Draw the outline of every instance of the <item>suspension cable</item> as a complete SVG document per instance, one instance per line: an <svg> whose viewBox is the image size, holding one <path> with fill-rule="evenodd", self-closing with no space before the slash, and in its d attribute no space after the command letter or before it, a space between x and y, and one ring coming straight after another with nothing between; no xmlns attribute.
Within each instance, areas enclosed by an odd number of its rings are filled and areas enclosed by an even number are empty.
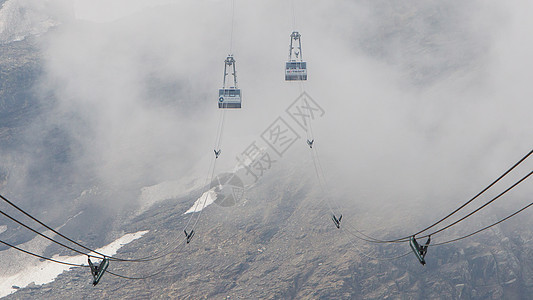
<svg viewBox="0 0 533 300"><path fill-rule="evenodd" d="M437 234L455 225L476 213L490 204L508 192L521 183L533 174L533 171L529 173L514 184L498 195L491 200L486 203L470 213L458 220L430 234L425 235L418 238L422 238Z"/></svg>
<svg viewBox="0 0 533 300"><path fill-rule="evenodd" d="M211 190L210 185L213 179L215 170L216 170L217 157L214 157L211 164L207 174L206 179L204 186L207 186L207 191L202 194L198 199L195 204L193 211L187 223L184 228L184 230L187 230L194 216L194 212L199 212L192 226L191 231L195 229L203 213L203 211L207 204L207 199L209 195L209 191ZM220 116L217 131L217 135L215 139L215 150L219 151L222 141L225 118L226 112L224 108L220 114ZM197 208L201 205L200 211Z"/></svg>
<svg viewBox="0 0 533 300"><path fill-rule="evenodd" d="M392 257L382 257L372 256L366 253L365 253L361 250L359 248L352 239L348 238L348 240L355 250L366 258L381 261L390 261L399 259L408 255L412 252L410 251L409 251L400 255ZM339 228L343 231L349 231L344 227Z"/></svg>
<svg viewBox="0 0 533 300"><path fill-rule="evenodd" d="M31 252L10 244L4 241L0 240L0 243L21 252L41 259L55 263L69 266L74 267L82 267L86 268L90 266L82 264L77 264L61 261L51 258L46 257L35 253ZM107 273L120 278L136 280L147 279L155 276L161 273L170 267L173 262L172 259L168 264L156 272L145 276L139 277L131 277L119 274L109 271ZM85 256L87 255L81 253Z"/></svg>
<svg viewBox="0 0 533 300"><path fill-rule="evenodd" d="M399 238L386 240L384 239L379 239L365 234L355 229L358 233L366 237L365 241L369 242L378 243L400 243L408 241L411 236L415 236L426 231L431 228L439 224L453 215L476 199L484 193L526 160L533 152L533 150L531 150L517 162L511 167L507 170L495 180L473 197L449 214L443 218L431 225L422 230L410 235ZM532 174L530 173L499 195L488 202L491 203L513 188L524 180ZM447 226L441 230L425 235L419 238L424 238L442 231L452 226ZM482 208L478 208L476 211L480 210ZM460 221L458 221L453 224L454 225ZM484 207L489 204L485 204Z"/></svg>
<svg viewBox="0 0 533 300"><path fill-rule="evenodd" d="M7 198L0 194L0 199L1 199L5 202L24 214L25 215L42 226L49 230L68 241L88 251L93 252L103 257L107 257L111 260L129 261L127 259L123 259L111 257L89 248L71 239L57 231L52 228L31 215L21 208L16 205L12 202L7 199ZM73 250L77 252L79 251Z"/></svg>
<svg viewBox="0 0 533 300"><path fill-rule="evenodd" d="M425 238L439 233L461 222L476 213L504 195L513 189L533 174L533 171L532 171L526 175L505 190L475 210L458 220L449 225L429 234L424 235L417 238ZM358 236L352 233L356 237L365 241L373 243L400 243L407 242L412 235L407 237L403 239L389 240L384 240L376 239L361 232L357 231L360 234L366 237L366 239Z"/></svg>
<svg viewBox="0 0 533 300"><path fill-rule="evenodd" d="M494 181L473 197L462 205L438 221L414 234L415 236L428 230L439 224L453 215L476 199L482 194L484 193L503 178L529 157L533 152L533 150L532 150L528 153L510 168ZM405 237L401 239L405 239L409 237Z"/></svg>
<svg viewBox="0 0 533 300"><path fill-rule="evenodd" d="M163 254L158 256L155 254L145 257L136 259L126 259L120 258L113 256L109 256L97 251L87 247L71 239L52 228L31 215L15 204L2 195L0 195L0 199L1 199L7 203L47 229L68 241L76 245L85 250L91 252L87 254L80 251L62 243L39 232L27 225L2 211L0 213L15 222L33 232L57 244L77 253L87 256L99 259L107 258L111 261L124 262L144 262L156 260L168 255L168 253ZM101 256L96 256L91 254L90 253L95 253Z"/></svg>
<svg viewBox="0 0 533 300"><path fill-rule="evenodd" d="M43 237L48 240L61 246L79 254L86 255L90 257L101 259L103 259L103 257L91 255L92 254L86 254L83 252L57 241L38 231L19 221L8 214L0 210L0 214L1 214L20 225L38 235Z"/></svg>
<svg viewBox="0 0 533 300"><path fill-rule="evenodd" d="M52 262L65 265L76 267L90 267L87 265L79 264L75 264L61 261L39 255L29 251L20 248L16 246L10 244L4 241L0 240L0 244L1 243L9 247L29 255L42 259Z"/></svg>
<svg viewBox="0 0 533 300"><path fill-rule="evenodd" d="M490 228L499 224L511 218L527 209L532 206L533 206L533 202L510 215L492 224L482 228L470 234L457 238L447 241L430 245L431 246L437 246L447 244L461 240L469 237L479 233Z"/></svg>
<svg viewBox="0 0 533 300"><path fill-rule="evenodd" d="M217 149L221 149L220 148L222 141L224 125L226 111L224 108L222 114L222 119L220 127L220 133L217 139L218 142ZM205 207L206 207L207 203L208 192L206 192L205 198L202 204L202 207L194 224L192 228L196 228ZM210 185L213 179L216 166L216 160L215 158L215 163L213 167L212 171L210 175L209 183Z"/></svg>
<svg viewBox="0 0 533 300"><path fill-rule="evenodd" d="M213 179L216 167L217 157L214 158L212 165L212 169L208 170L208 175L206 179L206 184L209 188L208 191L204 192L205 195L203 201L201 201L196 203L195 208L192 214L197 211L200 204L202 202L202 205L198 215L192 226L191 232L195 229L202 215L207 203L207 199L209 195L210 185ZM226 110L224 107L221 115L217 131L217 136L215 142L215 149L217 152L220 148L222 141ZM233 53L233 49L235 14L235 4L236 0L232 0L231 13L231 20L230 43L230 55L234 54ZM192 215L184 229L185 231L190 224L192 219L193 215ZM236 83L236 73L233 73L234 79ZM225 81L226 74L224 74L224 79ZM198 200L200 200L201 196ZM232 63L235 64L235 62Z"/></svg>
<svg viewBox="0 0 533 300"><path fill-rule="evenodd" d="M174 261L173 259L170 259L170 261L160 269L156 271L153 273L147 275L141 276L136 277L123 275L108 271L107 272L114 276L125 279L132 280L142 280L157 276L166 270L171 266ZM176 246L173 250L175 250L184 245L185 240L182 240L182 242Z"/></svg>

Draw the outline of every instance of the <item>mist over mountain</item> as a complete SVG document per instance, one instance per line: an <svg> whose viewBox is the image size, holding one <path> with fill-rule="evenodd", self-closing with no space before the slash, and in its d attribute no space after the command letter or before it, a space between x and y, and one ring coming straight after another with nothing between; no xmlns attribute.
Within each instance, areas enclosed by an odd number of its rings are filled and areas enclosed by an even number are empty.
<svg viewBox="0 0 533 300"><path fill-rule="evenodd" d="M111 262L112 272L134 276L153 273L170 264L159 276L139 281L122 279L106 274L99 286L91 287L87 268L73 268L49 284L23 287L6 298L208 298L439 299L527 299L533 292L531 211L524 213L485 232L453 244L430 248L423 268L412 253L395 260L386 259L410 252L408 244L370 245L334 227L328 205L343 216L343 225L383 239L408 235L442 217L476 194L532 148L533 124L531 118L533 89L531 83L533 39L529 32L533 7L528 1L332 1L294 1L294 13L286 1L236 1L231 45L231 1L48 1L0 0L0 193L61 232L92 248L102 247L128 232L150 231L119 251L119 255L141 258L184 238L182 230L190 215L184 214L213 183L204 181L213 153L219 115L216 103L226 55L234 54L244 108L227 112L215 175L238 171L246 187L243 199L232 205L218 199L205 208L193 241L160 261L138 264ZM313 136L327 179L326 191L320 188L305 139L309 135L285 112L300 94L299 85L282 81L291 30L302 33L303 57L308 63L309 78L303 87L326 113L312 123ZM531 202L532 183L528 180L485 210L431 239L436 243L463 236L499 220ZM237 159L254 142L273 154L275 162L256 183L251 184ZM276 156L261 136L279 117L287 121L300 138L284 153ZM36 235L4 218L0 220L0 239L25 248L32 244ZM530 158L460 216L489 200L529 172L533 165ZM55 244L34 250L45 256L74 254ZM6 246L0 246L0 266L9 258ZM21 218L20 214L3 204L0 209Z"/></svg>

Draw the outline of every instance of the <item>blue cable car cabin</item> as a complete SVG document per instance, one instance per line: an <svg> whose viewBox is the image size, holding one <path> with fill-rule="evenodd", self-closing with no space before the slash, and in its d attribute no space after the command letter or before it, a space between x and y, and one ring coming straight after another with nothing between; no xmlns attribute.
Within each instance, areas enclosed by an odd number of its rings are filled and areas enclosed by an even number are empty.
<svg viewBox="0 0 533 300"><path fill-rule="evenodd" d="M237 88L226 88L224 89L219 89L219 98L218 107L221 108L241 108L241 101L242 103L241 94L241 90Z"/></svg>
<svg viewBox="0 0 533 300"><path fill-rule="evenodd" d="M285 79L286 81L303 80L307 80L307 71L306 62L300 61L289 61L291 62L286 62Z"/></svg>

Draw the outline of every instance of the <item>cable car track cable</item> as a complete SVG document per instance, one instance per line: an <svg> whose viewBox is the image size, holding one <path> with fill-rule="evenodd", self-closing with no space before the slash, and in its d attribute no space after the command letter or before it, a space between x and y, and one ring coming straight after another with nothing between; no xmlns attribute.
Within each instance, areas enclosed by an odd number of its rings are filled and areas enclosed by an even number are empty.
<svg viewBox="0 0 533 300"><path fill-rule="evenodd" d="M50 237L47 236L23 223L9 215L1 210L0 209L0 214L1 214L6 217L27 229L46 239L63 247L79 254L86 255L93 258L103 259L103 257L99 256L90 255L66 245L59 242Z"/></svg>
<svg viewBox="0 0 533 300"><path fill-rule="evenodd" d="M514 165L489 185L468 201L447 215L436 222L412 235L392 240L381 240L365 234L354 228L354 230L365 237L361 237L347 230L345 230L355 237L362 240L373 243L397 243L409 241L410 237L420 234L436 226L452 216L472 202L502 179L525 160L533 153L533 149ZM336 201L331 201L327 195L327 181L324 175L324 170L320 161L318 151L317 149L312 147L312 143L314 142L314 136L312 129L311 121L312 117L309 117L309 124L307 124L305 119L303 120L306 125L307 140L312 152L311 154L315 171L319 185L324 195L328 207L334 218L336 216L334 211L330 202L335 202L337 208L340 208ZM467 215L451 224L432 233L418 238L428 237L439 233L461 222L479 211L490 204L515 187L530 176L533 173L530 173L491 200ZM294 0L291 0L293 19L293 31L296 29L295 20ZM300 80L299 84L300 94L304 94L305 90L303 83ZM357 248L351 239L349 239L353 246L362 254L368 257L368 256ZM335 218L337 228L339 228L339 222ZM304 97L301 102L305 102ZM291 56L292 54L292 47L291 49Z"/></svg>
<svg viewBox="0 0 533 300"><path fill-rule="evenodd" d="M125 279L132 280L143 280L156 276L160 274L166 270L175 262L172 258L165 266L155 272L148 275L141 276L139 277L135 277L123 275L108 271L107 272L114 276ZM182 242L173 249L174 250L178 249L181 246L183 246L185 241L183 240Z"/></svg>
<svg viewBox="0 0 533 300"><path fill-rule="evenodd" d="M361 250L359 248L352 239L348 238L348 240L356 250L358 252L365 257L371 259L381 261L390 261L398 259L406 256L410 254L412 252L410 251L409 251L403 254L393 257L384 257L386 258L381 257L371 256L365 253ZM342 227L341 226L341 230L346 230L346 228Z"/></svg>
<svg viewBox="0 0 533 300"><path fill-rule="evenodd" d="M6 213L0 210L0 214L1 214L10 219L18 224L39 235L65 248L80 254L86 256L99 259L107 258L111 261L122 262L146 262L156 260L161 258L167 256L170 252L163 254L154 254L146 257L135 259L126 259L120 258L113 256L106 255L95 250L87 247L81 244L76 242L54 229L32 216L28 213L17 206L2 195L0 195L0 198L27 216L47 229L68 241L80 247L89 252L89 253L85 253L62 243L41 233ZM101 256L97 256L90 253L95 253Z"/></svg>
<svg viewBox="0 0 533 300"><path fill-rule="evenodd" d="M73 267L79 267L88 268L90 265L70 263L43 256L10 244L4 241L0 240L0 243L5 245L16 250L26 254L32 256L54 263L65 265ZM168 269L173 262L172 259L166 266L152 274L140 277L131 277L115 273L110 271L105 271L112 275L120 278L136 280L148 279L157 275ZM86 256L85 254L82 255Z"/></svg>
<svg viewBox="0 0 533 300"><path fill-rule="evenodd" d="M511 218L527 209L532 206L533 206L533 202L531 203L510 215L492 224L482 228L470 234L457 238L443 242L434 244L429 246L438 246L447 244L455 242L469 237L479 233L490 228L499 224Z"/></svg>
<svg viewBox="0 0 533 300"><path fill-rule="evenodd" d="M533 152L532 150L524 156L495 180L473 197L469 200L443 218L422 230L419 231L414 234L400 238L387 240L381 239L376 238L365 234L355 229L356 231L370 240L362 239L369 242L378 243L402 243L408 241L411 236L415 236L426 231L431 228L439 224L453 215L476 199L484 193L507 175L526 160ZM516 183L500 195L489 201L490 203L509 191L524 180L532 174L530 173ZM418 238L424 238L434 234L443 231L441 230L431 233Z"/></svg>
<svg viewBox="0 0 533 300"><path fill-rule="evenodd" d="M431 225L421 230L414 234L415 236L428 230L439 224L453 215L476 199L481 195L484 193L498 182L507 175L524 161L533 153L533 150L531 150L516 163L510 168L506 171L490 184L477 194L469 200L446 216L442 218L438 221ZM405 237L401 239L405 239L409 237Z"/></svg>
<svg viewBox="0 0 533 300"><path fill-rule="evenodd" d="M16 246L10 244L4 241L0 240L0 244L1 243L9 247L29 255L42 259L52 262L65 265L76 267L90 267L87 265L70 263L57 260L40 255L23 249Z"/></svg>
<svg viewBox="0 0 533 300"><path fill-rule="evenodd" d="M189 220L183 230L187 233L187 229L192 221L195 212L199 212L192 226L190 233L192 234L198 223L203 213L204 208L206 207L207 199L209 195L209 191L211 190L210 186L213 179L217 160L219 156L215 153L215 157L212 163L212 169L208 169L208 174L205 185L209 189L203 193L197 201L194 209ZM225 69L230 61L228 60L231 56L231 64L233 64L234 69L233 74L235 89L237 88L237 83L235 67L235 61L232 56L233 50L234 36L235 4L236 0L232 0L231 11L231 19L230 42L230 54L225 62ZM225 109L222 110L217 130L217 135L215 141L215 151L220 151L220 146L222 142L223 133L225 117ZM226 68L224 74L224 81L223 88L225 91L226 85ZM202 208L198 211L198 206L202 203ZM199 200L203 197L203 201ZM225 104L224 103L222 107L223 109Z"/></svg>
<svg viewBox="0 0 533 300"><path fill-rule="evenodd" d="M118 261L135 261L137 260L132 260L124 259L108 256L95 250L89 248L71 239L37 219L15 204L7 199L7 198L0 194L0 199L1 199L5 202L13 207L31 219L47 229L68 241L88 251L93 252L103 257L107 257L111 260ZM93 256L97 258L102 258L100 257L99 257ZM73 248L67 247L68 248L72 249Z"/></svg>
<svg viewBox="0 0 533 300"><path fill-rule="evenodd" d="M195 229L201 217L203 211L206 206L208 195L209 197L210 185L213 180L214 174L216 167L217 157L212 159L212 160L204 186L209 189L201 195L198 199L189 219L183 230L187 230L194 216L194 212L199 212L192 226L191 232ZM219 122L217 131L217 135L215 141L215 151L219 151L222 141L226 110L222 110L220 113ZM202 206L200 210L197 209L201 202ZM202 202L201 198L204 198Z"/></svg>
<svg viewBox="0 0 533 300"><path fill-rule="evenodd" d="M527 175L523 177L518 181L498 195L491 200L486 203L470 213L456 221L440 229L433 232L434 233L428 234L420 237L418 238L423 238L438 234L439 233L457 224L471 216L487 206L517 186L524 181L530 176L533 174L533 171L530 171Z"/></svg>
<svg viewBox="0 0 533 300"><path fill-rule="evenodd" d="M458 220L430 234L424 235L417 238L424 238L435 235L463 221L467 218L473 215L493 202L513 189L533 174L533 171L532 171L526 175L505 190L475 210ZM376 239L361 232L356 231L366 237L367 239L359 237L355 234L351 233L354 237L361 239L368 242L375 243L383 244L388 243L401 243L409 241L410 235L407 239L401 240L402 239L392 241L380 240Z"/></svg>

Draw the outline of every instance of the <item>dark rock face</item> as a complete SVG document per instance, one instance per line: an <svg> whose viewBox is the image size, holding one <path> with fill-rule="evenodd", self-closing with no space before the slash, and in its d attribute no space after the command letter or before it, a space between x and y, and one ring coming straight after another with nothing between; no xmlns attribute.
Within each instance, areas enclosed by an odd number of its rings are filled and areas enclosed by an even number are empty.
<svg viewBox="0 0 533 300"><path fill-rule="evenodd" d="M34 93L34 85L41 71L39 53L33 43L29 41L23 41L0 45L0 141L1 145L0 152L0 188L6 186L8 181L21 163L21 158L24 154L20 152L21 148L19 146L25 142L21 136L38 114L40 104ZM14 233L15 226L9 226L3 236L11 236L17 242L27 241L32 235L26 233ZM3 251L5 246L0 246Z"/></svg>
<svg viewBox="0 0 533 300"><path fill-rule="evenodd" d="M65 216L71 216L80 211L90 213L80 217L82 222L70 223L64 229L71 237L78 238L80 232L87 231L94 235L108 225L111 219L107 212L101 212L98 207L90 204L98 197L79 197L81 192L91 187L91 180L77 177L81 174L73 169L73 153L79 150L65 129L46 122L46 116L55 101L51 95L43 94L41 78L43 71L41 58L37 39L30 37L22 41L0 45L0 186L3 195L46 223L53 227L59 226L66 221ZM1 219L0 225L7 225L6 229L0 236L4 240L16 245L26 242L35 236L27 230L23 230L16 224L6 219ZM15 210L6 205L2 205L3 210L13 215L17 215ZM58 253L59 248L52 246L49 253ZM1 245L0 250L5 250L7 246ZM101 223L93 222L99 218Z"/></svg>
<svg viewBox="0 0 533 300"><path fill-rule="evenodd" d="M15 42L5 45L0 45L0 141L9 145L22 127L28 125L35 117L39 109L39 104L38 99L35 94L34 85L36 81L41 73L41 65L39 57L39 53L32 41L23 41L19 42Z"/></svg>

